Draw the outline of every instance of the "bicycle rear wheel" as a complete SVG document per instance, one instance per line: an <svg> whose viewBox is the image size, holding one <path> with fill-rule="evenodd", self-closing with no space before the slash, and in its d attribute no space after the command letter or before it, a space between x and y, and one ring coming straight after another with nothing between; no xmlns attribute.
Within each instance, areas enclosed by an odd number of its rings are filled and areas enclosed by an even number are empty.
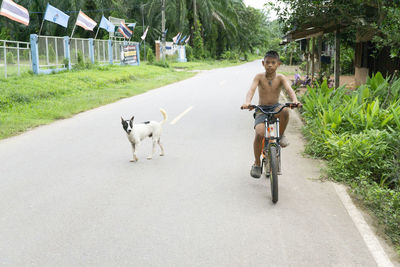
<svg viewBox="0 0 400 267"><path fill-rule="evenodd" d="M278 171L279 165L278 161L277 148L274 144L269 147L268 160L269 158L269 170L270 176L269 174L270 181L272 200L272 202L275 203L278 201Z"/></svg>

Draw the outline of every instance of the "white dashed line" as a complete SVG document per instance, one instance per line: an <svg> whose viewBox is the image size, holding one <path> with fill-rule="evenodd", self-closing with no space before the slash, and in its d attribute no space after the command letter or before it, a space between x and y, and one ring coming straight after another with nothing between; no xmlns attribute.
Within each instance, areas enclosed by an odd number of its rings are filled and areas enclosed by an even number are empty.
<svg viewBox="0 0 400 267"><path fill-rule="evenodd" d="M174 125L175 124L184 116L194 107L192 106L190 107L183 112L179 115L172 121L171 121L170 125Z"/></svg>

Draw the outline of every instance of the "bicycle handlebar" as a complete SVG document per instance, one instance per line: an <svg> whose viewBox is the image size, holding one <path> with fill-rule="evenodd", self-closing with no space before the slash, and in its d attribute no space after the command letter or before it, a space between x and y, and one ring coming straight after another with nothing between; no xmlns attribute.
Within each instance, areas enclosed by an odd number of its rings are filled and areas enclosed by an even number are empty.
<svg viewBox="0 0 400 267"><path fill-rule="evenodd" d="M286 103L281 106L281 107L278 111L270 112L265 111L260 107L262 106L255 105L251 105L250 104L249 109L255 109L259 110L263 113L269 115L267 114L274 115L279 113L286 107L295 108L299 107L300 104L298 103ZM243 109L245 108L240 108Z"/></svg>

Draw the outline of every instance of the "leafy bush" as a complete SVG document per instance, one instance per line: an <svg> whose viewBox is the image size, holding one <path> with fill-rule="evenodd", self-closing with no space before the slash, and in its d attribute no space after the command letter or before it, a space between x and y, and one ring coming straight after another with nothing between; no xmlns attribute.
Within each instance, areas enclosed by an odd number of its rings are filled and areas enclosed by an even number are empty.
<svg viewBox="0 0 400 267"><path fill-rule="evenodd" d="M195 58L198 59L203 59L204 57L204 47L203 40L201 34L201 30L202 26L198 20L197 21L197 29L193 29L194 33L193 34L193 53Z"/></svg>
<svg viewBox="0 0 400 267"><path fill-rule="evenodd" d="M193 52L193 48L189 45L185 45L186 55L188 61L193 61L194 57Z"/></svg>
<svg viewBox="0 0 400 267"><path fill-rule="evenodd" d="M160 60L161 61L155 61L154 60L153 65L165 68L169 68L170 67L168 61L164 61Z"/></svg>
<svg viewBox="0 0 400 267"><path fill-rule="evenodd" d="M150 47L147 49L147 53L146 57L147 55L147 60L149 63L153 63L155 58L155 56L152 49Z"/></svg>
<svg viewBox="0 0 400 267"><path fill-rule="evenodd" d="M303 130L309 142L306 147L306 152L312 155L323 158L328 160L327 171L330 178L350 184L359 198L364 200L365 204L372 209L385 227L386 232L395 244L400 245L400 202L400 83L400 79L385 79L378 73L367 80L366 84L353 91L348 90L343 86L335 90L328 87L325 81L317 88L308 87L306 95L302 97L303 107L303 114L306 124Z"/></svg>

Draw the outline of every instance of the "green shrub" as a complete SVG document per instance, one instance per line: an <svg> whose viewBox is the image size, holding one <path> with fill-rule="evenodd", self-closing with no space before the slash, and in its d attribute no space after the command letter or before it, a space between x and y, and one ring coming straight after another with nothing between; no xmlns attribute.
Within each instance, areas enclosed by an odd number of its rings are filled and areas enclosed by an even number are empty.
<svg viewBox="0 0 400 267"><path fill-rule="evenodd" d="M197 23L197 29L195 29L193 28L194 33L193 34L193 52L194 58L199 59L203 59L204 57L204 47L203 40L201 34L201 28L202 26L198 20Z"/></svg>
<svg viewBox="0 0 400 267"><path fill-rule="evenodd" d="M146 53L147 59L147 60L149 63L153 63L155 58L153 51L150 47L147 49L147 55Z"/></svg>
<svg viewBox="0 0 400 267"><path fill-rule="evenodd" d="M155 61L154 60L153 65L165 68L169 68L170 67L168 61L164 61L160 60L161 61Z"/></svg>
<svg viewBox="0 0 400 267"><path fill-rule="evenodd" d="M189 61L193 61L194 59L193 52L193 48L189 45L185 45L186 55L187 60Z"/></svg>
<svg viewBox="0 0 400 267"><path fill-rule="evenodd" d="M328 87L325 80L318 88L307 87L307 93L300 99L303 103L303 114L306 124L303 130L308 142L306 146L306 152L314 156L320 157L328 160L327 167L327 174L332 179L350 184L357 195L377 216L385 227L386 232L396 245L400 246L400 177L400 79L385 79L378 73L367 80L366 84L353 91L348 90L343 86L335 90Z"/></svg>

